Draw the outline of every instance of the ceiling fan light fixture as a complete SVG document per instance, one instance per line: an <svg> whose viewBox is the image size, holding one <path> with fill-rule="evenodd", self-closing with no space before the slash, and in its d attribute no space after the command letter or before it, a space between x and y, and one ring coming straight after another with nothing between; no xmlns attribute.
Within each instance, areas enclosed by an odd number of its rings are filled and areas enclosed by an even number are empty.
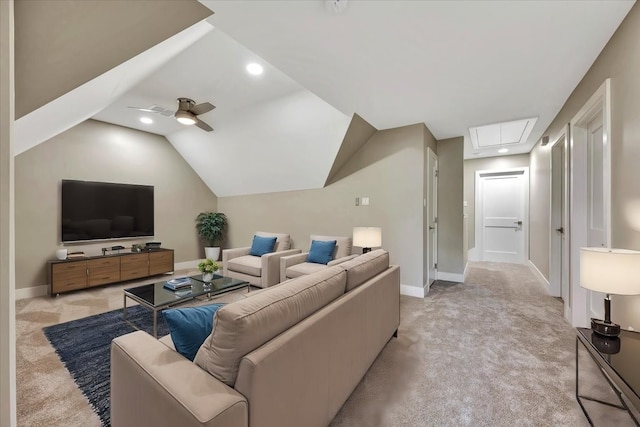
<svg viewBox="0 0 640 427"><path fill-rule="evenodd" d="M180 110L175 113L175 117L178 122L185 125L194 125L197 121L194 115L191 113L187 111L180 111Z"/></svg>
<svg viewBox="0 0 640 427"><path fill-rule="evenodd" d="M153 122L153 120L151 118L147 117L142 117L139 119L141 123L148 124L152 124Z"/></svg>

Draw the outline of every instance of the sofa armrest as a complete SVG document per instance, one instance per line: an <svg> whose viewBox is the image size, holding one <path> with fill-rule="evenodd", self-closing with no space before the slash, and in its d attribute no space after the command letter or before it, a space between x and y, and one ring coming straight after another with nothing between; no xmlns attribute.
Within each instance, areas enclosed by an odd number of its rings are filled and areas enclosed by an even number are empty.
<svg viewBox="0 0 640 427"><path fill-rule="evenodd" d="M280 282L286 280L286 269L291 266L302 263L306 261L308 256L308 252L303 252L305 253L300 253L292 255L286 256L280 258Z"/></svg>
<svg viewBox="0 0 640 427"><path fill-rule="evenodd" d="M127 426L153 426L164 425L225 427L248 426L248 404L243 395L219 381L196 365L145 332L138 331L113 339L111 346L111 423L114 427Z"/></svg>
<svg viewBox="0 0 640 427"><path fill-rule="evenodd" d="M261 269L262 273L261 282L263 288L265 288L276 284L280 282L280 259L283 257L300 253L301 249L291 249L289 250L273 252L266 254L261 257Z"/></svg>
<svg viewBox="0 0 640 427"><path fill-rule="evenodd" d="M359 255L355 254L353 255L351 255L340 258L330 261L327 265L328 267L337 265L341 263L345 262L357 257Z"/></svg>
<svg viewBox="0 0 640 427"><path fill-rule="evenodd" d="M241 256L245 256L250 254L251 247L243 247L239 248L225 249L222 252L223 276L227 276L228 261L234 258L240 257Z"/></svg>

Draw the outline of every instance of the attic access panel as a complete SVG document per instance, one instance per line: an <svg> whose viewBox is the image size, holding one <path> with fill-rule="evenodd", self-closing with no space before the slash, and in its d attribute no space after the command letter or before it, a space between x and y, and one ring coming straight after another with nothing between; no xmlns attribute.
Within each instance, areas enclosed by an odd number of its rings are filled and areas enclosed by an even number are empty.
<svg viewBox="0 0 640 427"><path fill-rule="evenodd" d="M493 124L469 128L471 140L474 149L487 148L491 148L509 145L522 144L526 143L529 136L538 118L530 118L519 120Z"/></svg>

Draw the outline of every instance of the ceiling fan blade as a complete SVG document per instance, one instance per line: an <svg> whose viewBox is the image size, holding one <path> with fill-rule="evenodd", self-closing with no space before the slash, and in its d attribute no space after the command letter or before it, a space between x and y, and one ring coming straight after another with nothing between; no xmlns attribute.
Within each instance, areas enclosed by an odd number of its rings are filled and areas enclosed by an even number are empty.
<svg viewBox="0 0 640 427"><path fill-rule="evenodd" d="M197 121L196 121L195 125L201 129L205 130L205 131L209 132L213 131L213 128L202 120L196 118Z"/></svg>
<svg viewBox="0 0 640 427"><path fill-rule="evenodd" d="M152 109L136 107L128 106L127 108L136 110L145 112L154 113L159 113L159 111L153 110Z"/></svg>
<svg viewBox="0 0 640 427"><path fill-rule="evenodd" d="M189 110L192 114L197 115L203 114L210 111L214 109L215 107L214 105L208 102L207 102L196 105Z"/></svg>

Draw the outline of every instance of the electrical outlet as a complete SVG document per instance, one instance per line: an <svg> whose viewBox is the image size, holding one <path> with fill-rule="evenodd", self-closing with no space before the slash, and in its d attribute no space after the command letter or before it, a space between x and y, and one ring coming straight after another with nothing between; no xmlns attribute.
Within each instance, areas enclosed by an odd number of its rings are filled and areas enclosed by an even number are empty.
<svg viewBox="0 0 640 427"><path fill-rule="evenodd" d="M369 204L369 197L362 197L361 200L363 206L369 206L370 202Z"/></svg>

